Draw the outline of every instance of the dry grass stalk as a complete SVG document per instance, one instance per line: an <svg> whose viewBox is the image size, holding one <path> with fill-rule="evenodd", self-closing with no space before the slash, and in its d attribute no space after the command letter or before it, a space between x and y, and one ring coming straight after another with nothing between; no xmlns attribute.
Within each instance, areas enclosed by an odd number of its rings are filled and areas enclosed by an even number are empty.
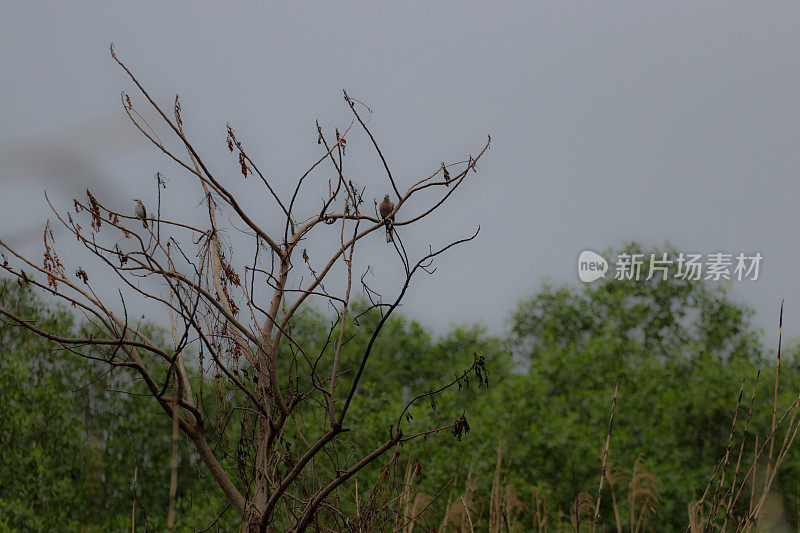
<svg viewBox="0 0 800 533"><path fill-rule="evenodd" d="M751 398L745 427L740 446L736 465L730 486L726 488L725 477L731 454L736 423L743 394L743 383L740 391L727 448L725 454L718 464L701 498L690 505L689 531L708 531L715 528L725 532L730 523L737 531L747 531L758 530L761 522L765 505L780 467L800 428L800 396L778 417L778 397L780 378L783 301L779 316L778 345L772 407L772 414L769 434L762 440L759 435L755 435L752 464L739 482L739 476L745 444L750 426L754 401L760 373L756 376L756 380ZM749 485L750 495L745 516L736 516L737 504L742 493ZM757 475L758 463L765 455L767 463L763 477L763 483L759 484ZM708 514L705 516L706 496L715 484L714 497L709 505ZM779 430L786 428L779 447L775 445ZM720 512L724 512L721 525L718 522Z"/></svg>
<svg viewBox="0 0 800 533"><path fill-rule="evenodd" d="M463 508L464 514L466 519L466 525L464 522L462 518L462 532L466 533L465 525L469 526L469 533L474 533L474 528L469 510L469 507L466 502L463 495L460 497Z"/></svg>
<svg viewBox="0 0 800 533"><path fill-rule="evenodd" d="M656 513L656 507L660 500L660 496L656 488L657 484L657 479L655 475L647 471L644 462L643 456L639 456L635 462L631 476L628 493L630 522L629 527L631 532L635 533L642 530L648 524L647 519L648 513L652 515ZM637 517L637 502L639 509ZM621 530L619 524L617 529Z"/></svg>
<svg viewBox="0 0 800 533"><path fill-rule="evenodd" d="M540 533L543 533L547 531L547 503L540 498L538 489L534 488L532 491L533 524L534 530Z"/></svg>
<svg viewBox="0 0 800 533"><path fill-rule="evenodd" d="M603 451L601 473L598 488L595 508L592 529L592 533L595 531L597 523L599 519L602 489L604 480L606 476L606 471L608 464L608 456L614 416L615 407L616 407L619 382L617 382L614 392L605 443Z"/></svg>
<svg viewBox="0 0 800 533"><path fill-rule="evenodd" d="M501 499L500 494L501 490L500 481L500 474L502 462L502 441L499 441L497 451L497 459L490 496L490 505L489 528L490 533L499 532L501 527Z"/></svg>

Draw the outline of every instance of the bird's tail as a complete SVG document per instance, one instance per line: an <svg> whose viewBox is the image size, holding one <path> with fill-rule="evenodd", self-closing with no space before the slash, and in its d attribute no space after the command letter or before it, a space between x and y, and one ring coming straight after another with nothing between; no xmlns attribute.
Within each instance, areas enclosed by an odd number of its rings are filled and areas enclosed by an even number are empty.
<svg viewBox="0 0 800 533"><path fill-rule="evenodd" d="M142 219L143 225L143 226L146 230L148 227L148 225L146 219Z"/></svg>
<svg viewBox="0 0 800 533"><path fill-rule="evenodd" d="M386 242L388 243L393 242L392 232L392 228L390 224L387 224L386 229Z"/></svg>

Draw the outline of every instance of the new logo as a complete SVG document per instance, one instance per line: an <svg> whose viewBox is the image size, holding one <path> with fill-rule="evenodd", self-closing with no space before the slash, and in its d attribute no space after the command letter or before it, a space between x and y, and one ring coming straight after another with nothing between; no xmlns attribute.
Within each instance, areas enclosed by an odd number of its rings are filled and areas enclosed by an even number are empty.
<svg viewBox="0 0 800 533"><path fill-rule="evenodd" d="M582 282L589 283L598 279L603 278L608 269L609 263L600 255L590 250L586 250L580 253L578 260L578 275Z"/></svg>

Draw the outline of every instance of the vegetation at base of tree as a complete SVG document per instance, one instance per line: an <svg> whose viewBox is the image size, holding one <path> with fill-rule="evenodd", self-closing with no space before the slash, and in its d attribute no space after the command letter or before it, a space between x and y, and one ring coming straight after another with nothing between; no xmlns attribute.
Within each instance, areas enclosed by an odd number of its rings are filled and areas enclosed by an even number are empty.
<svg viewBox="0 0 800 533"><path fill-rule="evenodd" d="M471 430L458 438L440 434L401 449L389 472L376 465L358 473L359 485L370 486L381 476L386 476L385 493L373 496L396 501L397 516L370 516L371 524L391 531L406 524L406 531L459 531L468 514L475 531L532 531L546 520L551 528L569 528L570 520L594 511L612 395L618 383L618 397L609 451L610 472L601 500L599 525L615 530L617 523L637 525L643 507L649 506L642 523L658 530L685 530L690 521L686 506L704 491L726 451L742 382L744 393L734 437L745 440L743 464L751 465L756 435L762 443L771 426L775 372L775 355L766 353L750 320L753 313L730 298L725 285L671 278L636 282L608 280L577 287L542 285L536 294L522 300L511 315L508 338L491 337L480 326L459 326L436 338L423 325L403 317L391 319L378 339L374 357L353 404L348 440L366 450L386 437L401 404L441 383L451 369L467 366L472 353L486 357L490 390L475 395L476 383L444 395L434 403L420 401L409 413L405 432L447 424L464 414ZM10 324L0 326L0 521L0 531L130 531L132 517L138 531L163 531L169 498L171 423L137 383ZM181 435L176 531L203 530L215 521L219 531L237 531L239 523L235 513L227 512L225 498ZM48 330L68 332L82 327L68 310L40 300L25 285L1 280L0 303L46 325ZM800 457L793 447L784 459L771 493L776 518L797 526ZM352 337L342 352L343 377L356 365L376 315L355 311L345 334ZM800 357L794 349L783 354L777 404L782 413L800 393ZM316 353L324 343L330 317L307 308L298 335ZM341 488L334 502L368 518L369 498L352 483ZM208 396L207 409L225 409L225 396L236 392L220 388ZM229 454L242 453L238 442L219 441L215 444ZM743 421L759 373L747 436ZM195 380L199 369L187 359Z"/></svg>

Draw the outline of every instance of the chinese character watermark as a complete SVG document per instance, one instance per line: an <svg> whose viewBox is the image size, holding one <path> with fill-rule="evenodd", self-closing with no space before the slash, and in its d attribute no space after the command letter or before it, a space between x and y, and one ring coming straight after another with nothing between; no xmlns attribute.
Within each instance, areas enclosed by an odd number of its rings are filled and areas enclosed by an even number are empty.
<svg viewBox="0 0 800 533"><path fill-rule="evenodd" d="M623 281L648 281L654 278L658 281L673 279L696 281L702 280L715 281L733 280L738 281L758 281L763 257L760 252L749 254L743 252L729 253L720 251L706 254L681 252L676 255L667 253L655 254L620 252L613 263L613 279ZM589 283L598 279L605 278L611 263L598 253L586 249L578 257L578 273L581 281Z"/></svg>

